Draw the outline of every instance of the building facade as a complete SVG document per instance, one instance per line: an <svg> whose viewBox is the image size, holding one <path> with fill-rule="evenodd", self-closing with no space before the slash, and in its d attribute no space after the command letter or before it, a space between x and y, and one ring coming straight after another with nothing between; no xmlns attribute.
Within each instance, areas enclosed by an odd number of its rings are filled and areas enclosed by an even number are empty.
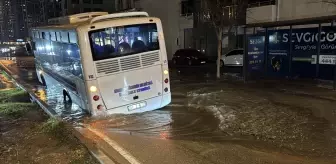
<svg viewBox="0 0 336 164"><path fill-rule="evenodd" d="M28 35L28 30L32 27L43 25L47 24L47 19L63 16L85 12L97 11L101 11L114 12L117 10L117 0L0 0L0 42L4 42L15 41L19 39L25 39Z"/></svg>
<svg viewBox="0 0 336 164"><path fill-rule="evenodd" d="M25 39L28 33L28 29L39 24L43 23L43 18L41 17L42 13L40 0L0 0L0 42L16 41L18 39Z"/></svg>
<svg viewBox="0 0 336 164"><path fill-rule="evenodd" d="M63 9L64 9L62 14L65 15L70 15L79 13L90 12L98 11L115 12L116 10L116 4L115 0L69 0L63 2Z"/></svg>
<svg viewBox="0 0 336 164"><path fill-rule="evenodd" d="M134 7L140 10L148 12L150 16L156 17L160 18L163 26L163 31L164 31L167 54L168 58L172 58L172 56L175 52L175 51L179 49L193 47L192 42L193 38L192 34L193 24L193 0L168 0L170 1L164 0L133 0Z"/></svg>
<svg viewBox="0 0 336 164"><path fill-rule="evenodd" d="M117 9L116 3L117 4L116 0L45 0L45 7L47 19L64 16L87 12L102 11L111 12L115 12Z"/></svg>

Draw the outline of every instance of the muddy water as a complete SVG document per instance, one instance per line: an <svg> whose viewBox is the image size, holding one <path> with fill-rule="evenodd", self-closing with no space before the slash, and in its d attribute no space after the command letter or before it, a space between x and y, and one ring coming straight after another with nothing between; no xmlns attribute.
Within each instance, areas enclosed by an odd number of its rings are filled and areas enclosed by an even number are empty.
<svg viewBox="0 0 336 164"><path fill-rule="evenodd" d="M173 102L166 108L146 113L130 115L117 115L102 119L89 121L92 126L113 132L176 140L187 140L211 142L232 142L237 143L260 150L280 152L293 155L336 160L336 130L335 125L336 115L335 102L281 93L275 90L269 89L242 87L238 87L234 85L224 84L205 83L199 84L195 83L186 85L185 83L174 83L172 88L173 94Z"/></svg>
<svg viewBox="0 0 336 164"><path fill-rule="evenodd" d="M87 116L87 114L77 105L73 103L74 104L64 104L63 102L63 98L62 89L63 89L60 84L53 79L49 78L46 78L46 80L48 87L45 87L40 84L37 78L36 70L34 69L28 69L20 68L22 69L17 69L10 67L9 67L11 71L15 72L16 75L13 75L13 78L17 78L21 80L25 83L28 84L38 97L52 109L54 110L56 114L68 121L74 121L74 122L78 121ZM4 87L16 87L10 82L2 82ZM10 86L5 86L5 85L9 85ZM1 88L1 84L0 82L0 86Z"/></svg>
<svg viewBox="0 0 336 164"><path fill-rule="evenodd" d="M230 86L229 84L191 82L172 79L173 102L169 106L159 110L139 114L127 115L115 115L102 118L87 118L87 114L75 104L69 105L64 105L62 94L62 87L52 80L47 79L48 89L37 85L35 86L36 94L52 108L59 115L63 118L74 123L89 124L98 128L118 133L126 133L132 135L138 135L165 139L182 140L190 140L212 142L219 142L223 141L230 142L240 142L245 143L258 149L267 149L275 147L274 150L297 155L335 159L336 149L335 128L336 113L334 107L336 104L328 101L279 93L271 89Z"/></svg>
<svg viewBox="0 0 336 164"><path fill-rule="evenodd" d="M58 138L51 134L42 132L42 125L45 124L48 118L41 110L36 110L36 106L32 104L27 104L26 108L29 110L19 118L14 118L4 115L0 115L0 159L1 163L49 163L53 164L72 163L90 163L94 164L98 163L85 147L79 143L77 139L72 136L66 136L71 133L60 134L63 138ZM0 74L1 89L8 89L16 87L10 80ZM68 140L61 140L65 138Z"/></svg>
<svg viewBox="0 0 336 164"><path fill-rule="evenodd" d="M233 138L237 137L244 139L250 138L254 140L269 143L284 151L295 154L322 157L331 158L336 159L335 122L336 116L334 107L336 103L332 102L313 99L298 96L282 94L278 92L264 90L263 91L245 88L244 90L237 88L230 88L230 86L223 86L219 88L215 87L206 87L188 92L188 102L189 106L193 106L206 108L210 111L213 111L215 116L220 120L219 129ZM328 111L329 115L316 115L316 113L325 113L322 111Z"/></svg>

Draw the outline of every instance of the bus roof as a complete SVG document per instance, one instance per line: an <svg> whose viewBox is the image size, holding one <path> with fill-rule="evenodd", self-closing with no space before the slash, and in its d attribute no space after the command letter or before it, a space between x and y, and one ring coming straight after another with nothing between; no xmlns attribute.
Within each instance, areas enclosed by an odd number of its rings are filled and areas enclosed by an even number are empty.
<svg viewBox="0 0 336 164"><path fill-rule="evenodd" d="M48 29L52 28L57 29L74 29L82 25L84 25L88 24L89 21L84 21L86 22L81 22L69 24L57 25L50 25L37 27L31 28L34 29Z"/></svg>
<svg viewBox="0 0 336 164"><path fill-rule="evenodd" d="M87 19L83 21L76 22L65 24L60 24L50 25L32 28L33 29L52 29L50 28L59 29L75 29L80 26L87 25L95 23L106 20L117 19L124 19L138 17L149 17L148 13L144 12L124 12L122 13L106 14L95 17L90 17L90 19ZM64 19L64 17L61 18ZM78 13L77 15L79 15ZM83 15L82 13L81 15ZM70 15L69 17L71 17Z"/></svg>

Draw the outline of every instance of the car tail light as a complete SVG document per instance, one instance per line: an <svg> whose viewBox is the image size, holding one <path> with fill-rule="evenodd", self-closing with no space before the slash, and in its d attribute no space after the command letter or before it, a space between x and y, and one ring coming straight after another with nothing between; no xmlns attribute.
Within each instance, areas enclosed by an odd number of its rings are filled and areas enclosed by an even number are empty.
<svg viewBox="0 0 336 164"><path fill-rule="evenodd" d="M93 96L93 100L96 101L98 101L100 97L98 95L94 95L96 96Z"/></svg>
<svg viewBox="0 0 336 164"><path fill-rule="evenodd" d="M163 81L166 83L170 82L169 81L169 79L167 78Z"/></svg>
<svg viewBox="0 0 336 164"><path fill-rule="evenodd" d="M99 110L103 110L104 109L103 105L98 105L97 108Z"/></svg>

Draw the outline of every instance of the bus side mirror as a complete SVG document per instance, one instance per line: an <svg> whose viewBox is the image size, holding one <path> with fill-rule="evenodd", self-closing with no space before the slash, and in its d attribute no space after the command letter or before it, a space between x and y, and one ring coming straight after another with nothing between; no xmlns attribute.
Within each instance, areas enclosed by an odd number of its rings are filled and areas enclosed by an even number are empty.
<svg viewBox="0 0 336 164"><path fill-rule="evenodd" d="M26 43L25 46L27 52L31 52L32 50L32 48L29 43Z"/></svg>
<svg viewBox="0 0 336 164"><path fill-rule="evenodd" d="M35 42L31 42L31 48L34 52L36 49L36 47Z"/></svg>
<svg viewBox="0 0 336 164"><path fill-rule="evenodd" d="M29 42L31 43L26 43L26 48L27 52L31 53L36 50L35 42Z"/></svg>

